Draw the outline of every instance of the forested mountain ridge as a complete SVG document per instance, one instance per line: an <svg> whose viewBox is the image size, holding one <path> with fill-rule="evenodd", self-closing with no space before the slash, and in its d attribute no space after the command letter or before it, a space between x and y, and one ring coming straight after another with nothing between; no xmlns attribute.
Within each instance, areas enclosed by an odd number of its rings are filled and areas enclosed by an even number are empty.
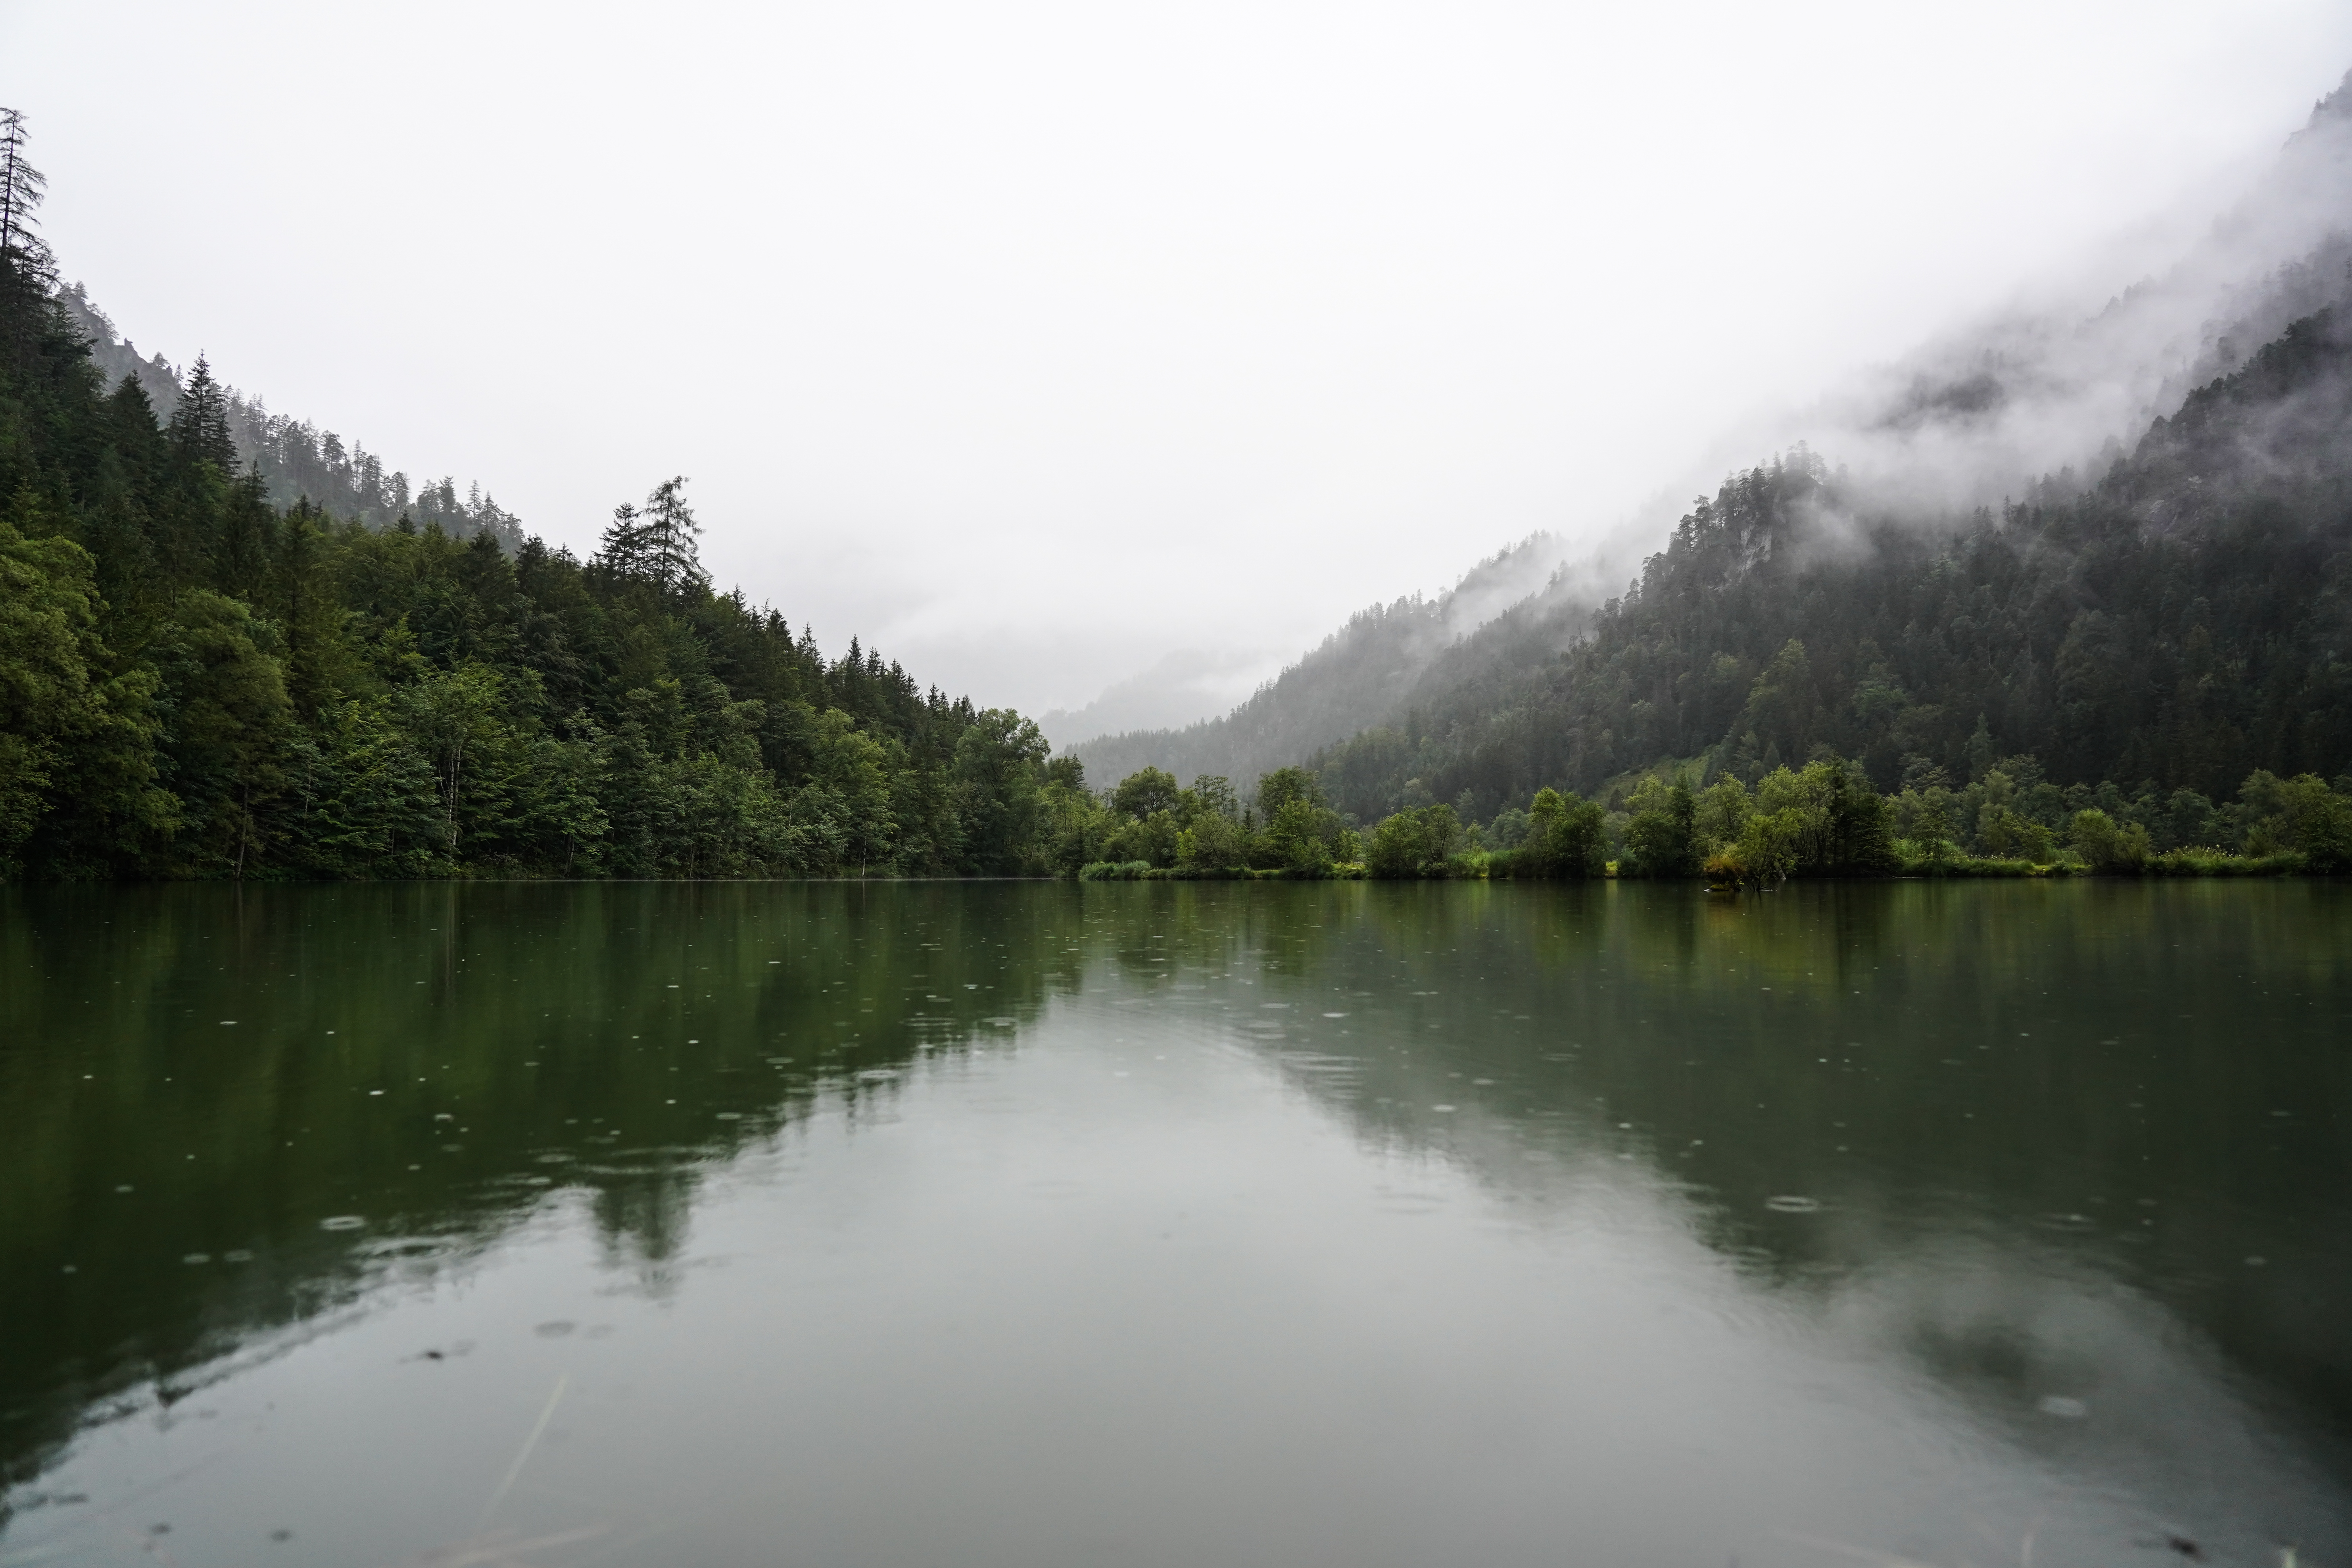
<svg viewBox="0 0 2352 1568"><path fill-rule="evenodd" d="M475 483L462 498L450 477L413 489L405 472L386 469L380 458L311 422L270 413L261 401L223 387L226 422L236 459L260 473L265 499L281 510L305 501L331 519L391 528L404 514L420 526L436 524L457 539L489 531L511 552L525 537L520 520L502 509ZM208 387L214 381L209 364L201 356L185 378L160 354L142 357L79 283L59 290L58 299L90 346L90 356L110 389L127 378L137 380L160 420L171 421L188 381Z"/></svg>
<svg viewBox="0 0 2352 1568"><path fill-rule="evenodd" d="M2019 306L1927 343L1816 406L1787 416L1778 436L1746 449L1802 453L1806 440L1836 458L1840 473L1792 504L1828 521L1806 549L1860 548L1860 531L1878 530L1874 547L1907 548L1958 531L1981 505L1990 518L2021 494L2045 502L2080 490L2079 469L2104 473L2156 416L2177 414L2192 390L2239 371L2252 351L2342 299L2352 247L2342 215L2352 211L2352 76L2346 79L2224 214L2162 266L2105 301ZM1497 730L1549 722L1528 699L1530 679L1593 632L1609 587L1641 571L1652 540L1675 530L1674 512L1662 508L1507 609L1457 618L1401 669L1393 659L1368 681L1339 667L1365 639L1342 633L1300 664L1318 687L1360 690L1361 735L1353 741L1297 720L1304 705L1259 696L1230 717L1185 731L1114 737L1078 747L1098 773L1154 763L1183 771L1205 765L1245 782L1265 768L1318 759L1348 809L1367 818L1438 790L1469 714ZM1914 704L1969 711L1953 720L1970 734L1977 698L1913 689ZM1623 768L1654 764L1620 723L1603 725ZM1465 778L1435 797L1491 810L1492 786ZM1559 746L1529 735L1521 749L1559 768ZM1720 738L1676 737L1686 759ZM1581 767L1549 774L1554 783L1594 781ZM1778 541L1784 552L1804 533L1794 517ZM1765 649L1739 680L1753 680L1776 649ZM1733 678L1717 671L1692 679L1703 685ZM1424 750L1433 725L1451 736Z"/></svg>
<svg viewBox="0 0 2352 1568"><path fill-rule="evenodd" d="M1626 773L1683 762L1698 780L1722 772L1748 780L1824 750L1861 759L1876 784L1979 776L1994 759L2029 753L2050 780L2227 795L2252 768L2335 775L2352 763L2352 316L2340 298L2293 324L2239 370L2200 387L2092 486L2053 479L2023 501L1937 523L1857 513L1844 479L1803 450L1736 477L1688 513L1626 595L1601 606L1586 641L1495 679L1463 684L1312 759L1336 805L1367 818L1435 798L1480 817L1549 784L1591 791Z"/></svg>
<svg viewBox="0 0 2352 1568"><path fill-rule="evenodd" d="M1412 700L1428 673L1475 628L1506 605L1556 597L1565 580L1559 540L1538 533L1481 562L1453 588L1433 599L1415 595L1367 607L1227 714L1180 729L1131 731L1083 741L1068 749L1097 777L1118 778L1151 765L1188 777L1204 773L1250 780L1385 719Z"/></svg>
<svg viewBox="0 0 2352 1568"><path fill-rule="evenodd" d="M162 419L141 374L109 377L32 222L41 192L16 116L0 112L10 152L0 184L0 875L60 879L116 877L709 876L851 873L1007 874L1050 870L1055 813L1076 782L1047 768L1044 738L1019 714L950 699L856 645L833 661L776 613L712 589L694 548L699 528L677 479L618 510L590 560L474 520L467 538L413 510L373 527L303 496L280 505L268 464L239 450L233 400L199 365Z"/></svg>

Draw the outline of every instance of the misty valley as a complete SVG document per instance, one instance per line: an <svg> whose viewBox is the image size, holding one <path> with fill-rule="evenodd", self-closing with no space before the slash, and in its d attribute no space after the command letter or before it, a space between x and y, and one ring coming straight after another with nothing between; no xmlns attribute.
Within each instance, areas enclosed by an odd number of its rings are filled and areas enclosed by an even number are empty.
<svg viewBox="0 0 2352 1568"><path fill-rule="evenodd" d="M1199 695L1253 657L1241 644L1162 657L1063 709L913 642L940 605L914 593L877 626L815 568L868 522L860 501L789 528L688 484L686 456L513 452L595 476L593 519L407 472L216 372L138 350L52 248L26 114L0 111L0 1565L1169 1564L1968 1568L2187 1562L2308 1568L2352 1562L2352 76L2201 230L2099 303L2025 303L1928 342L1710 468L1692 501L1518 537L1433 500L1427 529L1470 528L1454 586L1367 605L1221 714ZM957 525L1036 578L1029 619L1187 605L1117 516L1041 550ZM792 570L740 573L711 545L787 531ZM1271 552L1219 568L1339 615ZM1335 511L1318 521L1334 559L1389 563ZM788 489L793 431L763 430L760 482ZM893 430L894 462L980 436ZM667 366L626 398L684 400Z"/></svg>

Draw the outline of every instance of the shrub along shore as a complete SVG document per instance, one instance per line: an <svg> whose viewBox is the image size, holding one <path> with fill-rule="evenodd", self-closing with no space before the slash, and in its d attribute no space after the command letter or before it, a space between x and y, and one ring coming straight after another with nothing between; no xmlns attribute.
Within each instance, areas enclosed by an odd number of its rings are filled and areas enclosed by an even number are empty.
<svg viewBox="0 0 2352 1568"><path fill-rule="evenodd" d="M2352 870L2352 779L2251 773L2233 802L2218 805L2195 791L2052 784L2031 756L1988 763L1968 784L1956 787L1936 769L1918 770L1891 795L1875 790L1860 763L1823 753L1801 769L1778 768L1749 782L1729 773L1695 784L1687 768L1668 768L1618 783L1595 800L1548 788L1481 825L1444 802L1405 807L1365 829L1328 806L1315 773L1291 767L1266 775L1253 808L1240 807L1226 780L1206 776L1184 790L1166 773L1147 767L1100 797L1072 792L1055 858L1083 880L1289 879L1702 879L1717 887L1767 887L1802 877L2048 877L2084 874L2190 877L2332 875Z"/></svg>

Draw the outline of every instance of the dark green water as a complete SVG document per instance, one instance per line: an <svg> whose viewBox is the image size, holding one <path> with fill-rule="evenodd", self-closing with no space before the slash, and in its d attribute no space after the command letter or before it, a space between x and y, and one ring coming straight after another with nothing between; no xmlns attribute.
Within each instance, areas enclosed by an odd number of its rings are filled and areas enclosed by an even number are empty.
<svg viewBox="0 0 2352 1568"><path fill-rule="evenodd" d="M1733 903L1668 887L1045 885L478 886L0 890L0 1563L1330 1564L2057 1564L2352 1561L2352 890L2336 885L1811 886Z"/></svg>

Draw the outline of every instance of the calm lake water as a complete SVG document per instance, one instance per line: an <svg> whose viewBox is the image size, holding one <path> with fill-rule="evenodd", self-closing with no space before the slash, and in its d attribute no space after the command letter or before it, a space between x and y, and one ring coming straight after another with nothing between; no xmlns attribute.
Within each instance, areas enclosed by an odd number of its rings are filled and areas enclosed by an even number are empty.
<svg viewBox="0 0 2352 1568"><path fill-rule="evenodd" d="M2352 1562L2352 889L2339 885L1814 886L1728 902L1682 887L830 884L13 889L0 903L0 1563L1222 1565L2082 1563Z"/></svg>

